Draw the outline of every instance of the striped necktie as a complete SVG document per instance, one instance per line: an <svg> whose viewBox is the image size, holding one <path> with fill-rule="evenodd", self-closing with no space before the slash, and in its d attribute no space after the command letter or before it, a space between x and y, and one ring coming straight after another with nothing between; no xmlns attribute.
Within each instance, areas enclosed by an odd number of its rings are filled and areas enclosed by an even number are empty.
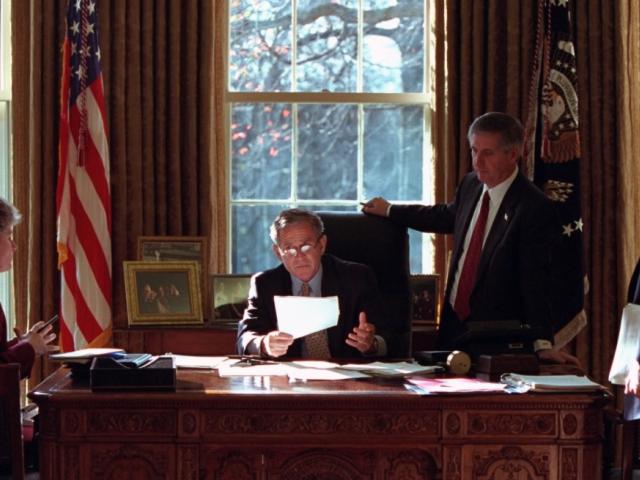
<svg viewBox="0 0 640 480"><path fill-rule="evenodd" d="M307 335L303 340L303 357L313 359L326 360L331 358L331 354L328 345L327 329ZM299 296L310 296L311 290L309 284L305 282L302 285L299 291Z"/></svg>

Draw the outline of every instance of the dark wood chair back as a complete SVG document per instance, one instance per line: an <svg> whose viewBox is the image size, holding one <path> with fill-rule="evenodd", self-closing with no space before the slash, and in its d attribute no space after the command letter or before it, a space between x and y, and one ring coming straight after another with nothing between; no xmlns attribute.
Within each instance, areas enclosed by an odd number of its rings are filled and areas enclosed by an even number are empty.
<svg viewBox="0 0 640 480"><path fill-rule="evenodd" d="M326 252L348 261L362 263L371 267L376 276L381 295L382 306L385 317L389 322L389 329L392 336L388 345L389 355L394 358L407 358L411 356L411 329L409 279L409 240L407 228L395 224L386 218L367 215L357 212L322 212L317 212L323 221L328 239Z"/></svg>
<svg viewBox="0 0 640 480"><path fill-rule="evenodd" d="M0 412L2 416L2 429L6 432L9 454L12 476L14 480L21 480L25 478L24 460L24 454L20 402L20 368L19 364L0 364Z"/></svg>

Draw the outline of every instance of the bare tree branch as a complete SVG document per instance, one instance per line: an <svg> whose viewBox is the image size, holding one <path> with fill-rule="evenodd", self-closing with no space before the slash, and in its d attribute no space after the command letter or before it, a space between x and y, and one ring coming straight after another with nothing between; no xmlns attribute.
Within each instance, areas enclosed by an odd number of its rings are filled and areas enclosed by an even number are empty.
<svg viewBox="0 0 640 480"><path fill-rule="evenodd" d="M358 18L357 9L348 8L342 5L336 4L324 4L299 13L297 19L299 25L306 25L312 23L320 18L332 16L339 18L346 23L357 23ZM423 17L424 11L422 4L411 4L395 5L383 9L365 10L363 16L365 25L374 25L389 20L397 18L418 17ZM290 28L291 24L291 14L266 20L262 20L256 21L251 19L240 22L234 22L233 27L242 31L271 29L274 28Z"/></svg>

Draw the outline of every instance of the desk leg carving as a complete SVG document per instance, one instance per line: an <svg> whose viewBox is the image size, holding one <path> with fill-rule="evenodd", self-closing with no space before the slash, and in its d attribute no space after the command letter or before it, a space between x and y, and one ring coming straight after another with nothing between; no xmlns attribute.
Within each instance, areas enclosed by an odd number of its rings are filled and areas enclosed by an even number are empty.
<svg viewBox="0 0 640 480"><path fill-rule="evenodd" d="M177 456L178 454L177 463L178 474L177 476L178 480L198 480L199 460L198 449L198 445L179 445L177 448Z"/></svg>
<svg viewBox="0 0 640 480"><path fill-rule="evenodd" d="M445 454L443 478L446 480L461 480L462 448L460 447L446 447L444 450Z"/></svg>

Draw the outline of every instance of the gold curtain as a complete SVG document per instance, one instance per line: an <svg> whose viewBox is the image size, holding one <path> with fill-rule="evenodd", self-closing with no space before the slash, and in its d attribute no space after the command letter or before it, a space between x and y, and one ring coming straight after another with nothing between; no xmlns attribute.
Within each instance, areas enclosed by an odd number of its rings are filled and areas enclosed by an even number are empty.
<svg viewBox="0 0 640 480"><path fill-rule="evenodd" d="M582 156L580 160L582 212L585 225L584 236L584 255L586 271L590 284L590 291L586 298L586 308L588 323L587 330L577 337L577 353L591 374L600 381L606 381L617 339L617 331L621 309L619 293L623 282L618 266L620 240L616 233L619 229L621 219L618 215L618 171L621 165L616 144L616 134L618 127L616 116L617 81L616 74L616 40L615 23L617 2L610 2L606 0L590 0L581 2L573 2L573 22L578 71L578 89Z"/></svg>
<svg viewBox="0 0 640 480"><path fill-rule="evenodd" d="M619 220L620 253L618 267L621 274L619 294L624 304L626 300L626 290L631 274L640 255L640 192L636 185L640 177L640 162L637 157L640 150L640 6L636 0L622 0L616 3L619 9L616 19L615 29L616 35L616 57L618 58L616 75L618 92L616 109L617 113L617 138L619 165L617 172L617 183L620 187L617 200Z"/></svg>
<svg viewBox="0 0 640 480"><path fill-rule="evenodd" d="M15 257L13 272L14 281L16 325L25 330L33 323L48 318L57 311L59 300L55 249L56 241L55 183L57 163L57 119L59 91L59 63L61 40L64 28L60 2L44 0L38 1L25 1L13 0L11 8L12 36L12 110L13 188L14 202L23 215L23 222L15 228L15 238L18 248ZM32 373L32 379L38 380L39 372L37 364Z"/></svg>
<svg viewBox="0 0 640 480"><path fill-rule="evenodd" d="M226 212L225 178L217 178L224 163L221 140L213 131L220 116L214 116L214 103L221 104L221 60L217 51L214 72L214 39L221 36L214 17L221 12L220 3L212 0L97 0L102 69L104 78L111 174L113 313L115 329L127 326L122 261L136 258L138 235L209 235L213 251L211 267L216 272L225 268L224 256L216 253L225 249L226 216L213 213L211 205L216 205L215 212ZM25 215L25 220L16 231L16 239L20 247L15 264L17 317L23 324L37 321L56 311L59 300L59 282L56 267L55 230L56 226L55 195L57 168L60 64L67 0L14 0L12 6L13 44L13 154L15 203Z"/></svg>

